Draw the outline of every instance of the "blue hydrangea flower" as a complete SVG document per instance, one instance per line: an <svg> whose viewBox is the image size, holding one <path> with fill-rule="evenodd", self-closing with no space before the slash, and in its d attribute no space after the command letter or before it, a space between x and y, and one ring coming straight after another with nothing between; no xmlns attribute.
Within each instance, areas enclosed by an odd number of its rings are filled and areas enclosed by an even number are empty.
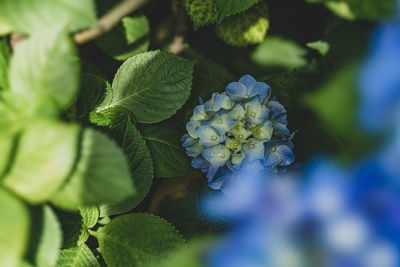
<svg viewBox="0 0 400 267"><path fill-rule="evenodd" d="M230 83L226 88L226 92L213 94L210 100L204 103L200 98L200 104L194 108L193 114L186 126L187 132L182 138L181 142L188 156L193 157L192 166L203 171L208 179L210 188L221 189L229 185L234 177L235 172L239 171L242 167L257 161L263 169L276 174L282 173L294 160L293 145L290 141L293 135L287 127L286 109L271 96L271 89L266 83L258 82L250 75L245 75L237 82Z"/></svg>

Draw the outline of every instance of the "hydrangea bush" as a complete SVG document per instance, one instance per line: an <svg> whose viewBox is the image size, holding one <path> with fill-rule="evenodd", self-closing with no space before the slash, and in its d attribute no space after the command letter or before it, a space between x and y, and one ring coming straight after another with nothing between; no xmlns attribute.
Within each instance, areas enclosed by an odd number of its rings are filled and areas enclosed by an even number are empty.
<svg viewBox="0 0 400 267"><path fill-rule="evenodd" d="M287 115L284 106L277 101L271 95L271 89L269 85L263 82L258 82L250 75L244 75L239 81L228 84L224 93L214 93L209 101L205 102L200 98L200 105L196 106L192 116L186 126L187 132L181 140L188 156L193 157L192 166L206 174L211 188L219 189L228 185L234 173L247 163L255 161L260 161L266 170L278 174L285 172L288 166L294 162L295 157L292 151L293 147L292 139L295 134L290 132L287 126Z"/></svg>

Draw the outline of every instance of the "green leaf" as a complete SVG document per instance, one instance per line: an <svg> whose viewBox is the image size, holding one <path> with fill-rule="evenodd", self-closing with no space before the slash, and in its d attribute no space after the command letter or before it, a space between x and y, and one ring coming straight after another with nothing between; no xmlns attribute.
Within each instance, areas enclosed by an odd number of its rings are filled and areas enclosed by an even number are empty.
<svg viewBox="0 0 400 267"><path fill-rule="evenodd" d="M49 206L45 205L43 208L41 223L40 236L39 241L36 245L37 247L35 251L35 260L36 266L45 267L51 267L55 265L57 261L58 252L61 247L62 243L62 234L60 224L57 217L53 211Z"/></svg>
<svg viewBox="0 0 400 267"><path fill-rule="evenodd" d="M3 89L7 89L9 88L8 81L8 74L10 55L10 51L7 42L5 38L0 40L0 90Z"/></svg>
<svg viewBox="0 0 400 267"><path fill-rule="evenodd" d="M73 124L67 124L55 121L41 120L35 120L28 126L21 135L13 164L10 171L3 180L4 185L26 200L32 203L40 203L49 199L59 188L63 184L73 167L77 154L79 127Z"/></svg>
<svg viewBox="0 0 400 267"><path fill-rule="evenodd" d="M75 115L77 120L83 123L89 121L89 115L91 111L92 111L103 101L105 92L110 89L110 85L107 80L99 76L92 74L84 73L81 77L81 84L77 100L76 105Z"/></svg>
<svg viewBox="0 0 400 267"><path fill-rule="evenodd" d="M143 127L142 131L143 137L146 141L150 151L154 164L154 168L156 177L171 177L180 176L192 171L188 157L186 155L184 150L179 141L183 133L177 125L171 122L164 122L157 124Z"/></svg>
<svg viewBox="0 0 400 267"><path fill-rule="evenodd" d="M0 146L2 149L2 155L0 158L0 181L2 180L3 176L5 176L12 163L14 158L18 140L18 135L14 135L6 133L0 133Z"/></svg>
<svg viewBox="0 0 400 267"><path fill-rule="evenodd" d="M80 245L80 246L67 249L64 249L59 252L59 255L56 267L100 267L100 266L92 251L84 244Z"/></svg>
<svg viewBox="0 0 400 267"><path fill-rule="evenodd" d="M125 17L122 21L122 25L119 25L110 31L97 38L95 42L105 53L114 58L121 61L125 60L137 54L147 51L149 47L150 39L150 28L149 23L146 16L137 16L135 17Z"/></svg>
<svg viewBox="0 0 400 267"><path fill-rule="evenodd" d="M74 171L63 186L51 199L52 203L61 208L69 210L76 210L81 206L91 206L109 203L114 203L119 202L131 196L135 193L131 180L128 166L126 158L122 150L111 140L106 136L95 130L88 128L83 131L82 141L80 147L80 154Z"/></svg>
<svg viewBox="0 0 400 267"><path fill-rule="evenodd" d="M53 32L43 31L34 35L27 40L22 42L17 46L14 54L11 60L9 77L11 90L19 94L26 99L33 105L38 105L43 104L44 99L48 99L56 105L60 109L65 109L73 101L78 89L78 75L79 65L76 59L76 51L71 41L64 31Z"/></svg>
<svg viewBox="0 0 400 267"><path fill-rule="evenodd" d="M92 234L98 239L101 252L104 259L109 267L132 266L141 266L146 267L152 264L157 264L168 256L170 252L179 247L184 245L184 241L175 228L169 223L163 219L149 214L141 213L125 215L115 218L98 232Z"/></svg>
<svg viewBox="0 0 400 267"><path fill-rule="evenodd" d="M202 26L208 25L216 22L217 18L217 13L216 6L214 2L214 0L185 0L184 2L186 10L191 18L193 22L195 31L196 30Z"/></svg>
<svg viewBox="0 0 400 267"><path fill-rule="evenodd" d="M147 123L154 123L165 119L173 115L185 102L190 94L194 62L160 51L153 51L140 54L125 61L119 69L114 79L111 90L107 92L107 96L103 102L91 116L91 120L99 124L111 124L115 116L122 112L132 114L138 122Z"/></svg>
<svg viewBox="0 0 400 267"><path fill-rule="evenodd" d="M317 51L323 56L324 56L329 52L330 48L330 44L327 42L319 40L319 41L308 43L307 42L307 47L308 47Z"/></svg>
<svg viewBox="0 0 400 267"><path fill-rule="evenodd" d="M96 207L79 207L80 213L73 212L75 213L57 210L57 214L61 222L64 235L64 239L63 248L68 248L80 246L86 242L89 237L89 229L95 226L99 217L99 209Z"/></svg>
<svg viewBox="0 0 400 267"><path fill-rule="evenodd" d="M242 12L246 10L255 4L259 2L259 0L214 0L217 9L218 15L218 23L220 23L225 17L237 14Z"/></svg>
<svg viewBox="0 0 400 267"><path fill-rule="evenodd" d="M12 29L8 24L3 21L1 17L0 18L0 36L6 35L10 33L12 30Z"/></svg>
<svg viewBox="0 0 400 267"><path fill-rule="evenodd" d="M378 20L386 18L389 16L394 15L396 8L396 1L390 0L378 0L380 1L372 0L307 0L308 2L313 3L323 3L337 15L344 18L351 20L356 19L365 19Z"/></svg>
<svg viewBox="0 0 400 267"><path fill-rule="evenodd" d="M14 267L19 266L19 263L23 256L27 246L29 231L29 219L30 221L28 210L22 202L6 191L2 188L0 188L0 208L1 212L0 221L0 266Z"/></svg>
<svg viewBox="0 0 400 267"><path fill-rule="evenodd" d="M226 43L233 46L245 46L259 43L263 41L266 35L269 28L269 22L267 6L262 2L243 13L233 16L227 18L220 24L215 27L216 33L219 38Z"/></svg>
<svg viewBox="0 0 400 267"><path fill-rule="evenodd" d="M273 37L270 36L253 51L251 55L252 60L256 63L264 67L278 67L290 69L298 68L308 64L305 58L306 50L290 40L275 36Z"/></svg>
<svg viewBox="0 0 400 267"><path fill-rule="evenodd" d="M136 189L136 194L120 203L104 205L100 207L100 212L102 217L126 212L134 208L142 201L149 191L153 180L153 162L145 142L140 133L132 123L129 118L122 121L120 125L111 131L111 135L117 140L124 151L127 157L134 185Z"/></svg>
<svg viewBox="0 0 400 267"><path fill-rule="evenodd" d="M44 29L53 28L62 25L67 25L70 32L75 31L90 27L94 27L97 23L96 19L95 8L93 0L37 0L33 1L29 0L0 0L0 20L2 20L15 31L26 33L40 32Z"/></svg>
<svg viewBox="0 0 400 267"><path fill-rule="evenodd" d="M341 140L342 152L345 152L344 156L348 159L359 155L366 154L371 144L366 135L362 133L358 126L356 115L357 113L357 107L356 82L355 78L359 70L358 64L352 64L344 67L337 73L315 93L307 95L303 100L328 127L333 130L337 138Z"/></svg>

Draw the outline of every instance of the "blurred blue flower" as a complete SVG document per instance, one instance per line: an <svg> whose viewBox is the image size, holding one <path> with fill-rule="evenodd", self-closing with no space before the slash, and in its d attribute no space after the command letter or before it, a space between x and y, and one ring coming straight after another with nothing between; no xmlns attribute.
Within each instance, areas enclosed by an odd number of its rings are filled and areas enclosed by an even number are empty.
<svg viewBox="0 0 400 267"><path fill-rule="evenodd" d="M400 30L400 21L399 20L385 24L378 28L373 38L371 55L364 67L361 73L360 87L361 105L361 121L364 127L371 131L378 132L386 129L394 124L400 122Z"/></svg>
<svg viewBox="0 0 400 267"><path fill-rule="evenodd" d="M233 174L243 166L255 161L267 163L263 169L279 174L284 173L287 166L294 162L293 144L288 145L288 141L292 139L293 135L287 127L285 107L270 96L271 90L267 83L259 82L249 75L245 75L237 82L230 83L226 88L226 92L213 94L211 99L205 103L200 98L200 105L196 106L190 119L186 126L188 134L183 135L181 141L186 150L187 155L195 158L192 163L192 167L200 169L205 173L209 181L209 187L216 189L221 189L229 185L231 179L235 179ZM287 142L276 146L278 152L266 150L277 142Z"/></svg>

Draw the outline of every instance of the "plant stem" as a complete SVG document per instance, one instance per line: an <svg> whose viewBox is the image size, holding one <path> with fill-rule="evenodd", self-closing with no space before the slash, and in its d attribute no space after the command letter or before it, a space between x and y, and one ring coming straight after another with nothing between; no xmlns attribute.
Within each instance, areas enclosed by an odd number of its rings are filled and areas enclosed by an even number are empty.
<svg viewBox="0 0 400 267"><path fill-rule="evenodd" d="M138 8L143 4L149 0L126 0L121 2L99 19L99 27L94 28L86 30L82 32L76 33L73 38L77 44L83 44L94 39L98 37L102 34L109 31L115 26L126 16Z"/></svg>

